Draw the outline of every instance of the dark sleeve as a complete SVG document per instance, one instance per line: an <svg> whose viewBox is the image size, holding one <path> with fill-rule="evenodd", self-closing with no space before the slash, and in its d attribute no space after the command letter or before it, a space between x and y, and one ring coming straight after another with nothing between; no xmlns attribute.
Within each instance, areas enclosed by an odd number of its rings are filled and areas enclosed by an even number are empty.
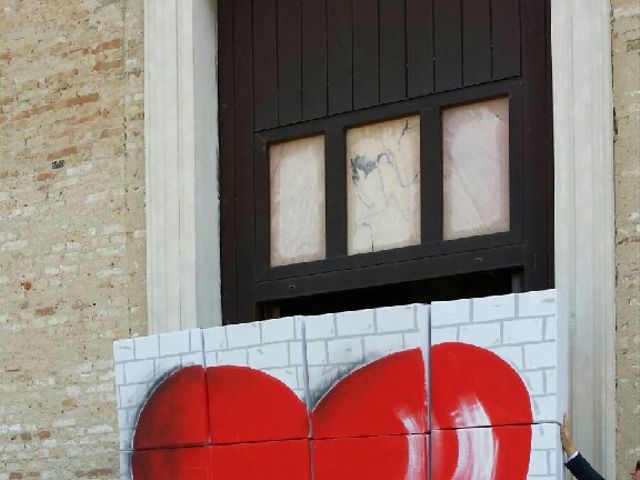
<svg viewBox="0 0 640 480"><path fill-rule="evenodd" d="M566 466L570 471L576 478L578 480L605 480L598 472L594 470L585 458L579 453L576 457L566 463Z"/></svg>

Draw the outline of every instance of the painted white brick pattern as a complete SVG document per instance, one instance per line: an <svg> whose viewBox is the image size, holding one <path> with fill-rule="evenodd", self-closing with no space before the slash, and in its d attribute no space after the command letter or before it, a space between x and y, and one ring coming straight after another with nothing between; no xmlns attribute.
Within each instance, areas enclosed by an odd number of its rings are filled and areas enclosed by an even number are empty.
<svg viewBox="0 0 640 480"><path fill-rule="evenodd" d="M493 323L474 325L466 325L459 327L459 341L484 347L488 347L499 346L501 343L501 326L499 322L491 322Z"/></svg>
<svg viewBox="0 0 640 480"><path fill-rule="evenodd" d="M306 347L308 363L308 385L311 405L319 398L340 378L350 371L364 363L373 361L393 352L414 348L422 348L426 361L429 342L429 307L425 305L409 305L340 313L335 315L312 316L304 318L306 337Z"/></svg>
<svg viewBox="0 0 640 480"><path fill-rule="evenodd" d="M307 361L308 365L312 366L325 365L328 361L327 342L323 341L311 341L306 344L306 353Z"/></svg>
<svg viewBox="0 0 640 480"><path fill-rule="evenodd" d="M364 357L369 358L373 357L385 349L388 348L394 351L401 351L404 347L404 339L401 333L395 334L383 334L376 336L371 335L364 338Z"/></svg>
<svg viewBox="0 0 640 480"><path fill-rule="evenodd" d="M191 351L190 344L190 331L178 331L180 332L175 332L159 335L160 345L160 354L163 356L176 355L188 353Z"/></svg>
<svg viewBox="0 0 640 480"><path fill-rule="evenodd" d="M292 317L280 319L210 328L203 330L205 362L206 367L225 365L245 366L262 371L280 380L295 392L298 397L304 400L306 388L304 362L303 329L299 319Z"/></svg>
<svg viewBox="0 0 640 480"><path fill-rule="evenodd" d="M328 358L328 363L336 365L341 364L359 363L364 362L363 343L363 338L357 337L352 338L343 338L328 340L327 342Z"/></svg>
<svg viewBox="0 0 640 480"><path fill-rule="evenodd" d="M134 339L135 350L136 354L136 358L141 359L150 359L155 358L159 356L159 342L157 336L153 335L155 336L142 337Z"/></svg>
<svg viewBox="0 0 640 480"><path fill-rule="evenodd" d="M203 331L204 350L209 352L212 351L221 350L227 348L226 329L222 328L210 328Z"/></svg>
<svg viewBox="0 0 640 480"><path fill-rule="evenodd" d="M134 341L131 339L127 339L123 340L114 342L113 353L115 363L123 362L135 359L134 350Z"/></svg>
<svg viewBox="0 0 640 480"><path fill-rule="evenodd" d="M336 318L337 332L340 337L355 335L363 335L375 333L374 318L374 310L363 310L361 311L348 312L336 314Z"/></svg>
<svg viewBox="0 0 640 480"><path fill-rule="evenodd" d="M435 302L431 304L431 328L437 328L453 324L467 323L471 318L471 301L465 299L446 302Z"/></svg>
<svg viewBox="0 0 640 480"><path fill-rule="evenodd" d="M525 368L529 369L544 368L546 367L553 368L557 365L557 350L555 342L543 342L525 345Z"/></svg>
<svg viewBox="0 0 640 480"><path fill-rule="evenodd" d="M261 323L262 337L262 343L268 343L288 341L295 337L294 317L268 320Z"/></svg>
<svg viewBox="0 0 640 480"><path fill-rule="evenodd" d="M234 328L226 328L229 348L237 348L260 344L261 340L261 330L258 322L254 322L252 323L240 324L231 326Z"/></svg>
<svg viewBox="0 0 640 480"><path fill-rule="evenodd" d="M556 315L557 308L556 301L556 290L545 290L543 291L535 291L522 293L518 295L518 317L539 316L552 316Z"/></svg>
<svg viewBox="0 0 640 480"><path fill-rule="evenodd" d="M545 480L558 480L563 478L564 469L562 453L560 442L559 425L555 423L532 424L532 449L530 458L529 473L526 479Z"/></svg>
<svg viewBox="0 0 640 480"><path fill-rule="evenodd" d="M123 365L125 377L125 382L130 384L133 383L140 383L148 381L150 372L153 372L154 367L154 363L152 359L147 360L142 360L135 362L130 362Z"/></svg>
<svg viewBox="0 0 640 480"><path fill-rule="evenodd" d="M377 333L410 331L416 328L416 316L413 308L409 307L389 307L377 309L375 317L376 321L376 329Z"/></svg>
<svg viewBox="0 0 640 480"><path fill-rule="evenodd" d="M232 349L234 350L229 350L211 353L212 352L207 353L205 357L205 362L207 366L225 365L248 366L248 353L246 349Z"/></svg>
<svg viewBox="0 0 640 480"><path fill-rule="evenodd" d="M516 343L539 342L543 341L543 336L544 318L533 318L529 319L503 321L504 335L504 344Z"/></svg>
<svg viewBox="0 0 640 480"><path fill-rule="evenodd" d="M131 471L130 467L131 463L131 452L127 451L120 451L120 476L121 480L131 480Z"/></svg>
<svg viewBox="0 0 640 480"><path fill-rule="evenodd" d="M254 347L248 348L248 363L249 367L259 370L270 368L280 368L290 366L289 351L289 346L287 342L278 342L271 344L266 344Z"/></svg>
<svg viewBox="0 0 640 480"><path fill-rule="evenodd" d="M334 337L336 336L336 323L334 314L326 314L328 315L314 316L312 321L305 322L305 334L307 340L319 339L320 338L324 339Z"/></svg>
<svg viewBox="0 0 640 480"><path fill-rule="evenodd" d="M474 299L473 302L473 317L475 322L479 322L497 320L509 318L513 318L515 315L515 295L496 296Z"/></svg>
<svg viewBox="0 0 640 480"><path fill-rule="evenodd" d="M432 345L436 345L441 343L450 342L452 338L458 338L458 327L441 327L439 328L432 328L430 334L431 332L431 339Z"/></svg>
<svg viewBox="0 0 640 480"><path fill-rule="evenodd" d="M535 422L561 422L561 416L564 406L560 405L558 379L558 369L567 367L559 364L560 358L558 352L567 347L559 345L557 332L558 326L556 314L556 294L554 290L547 290L497 297L449 302L434 302L431 306L431 333L432 345L445 342L458 341L487 348L512 365L522 377L530 392Z"/></svg>
<svg viewBox="0 0 640 480"><path fill-rule="evenodd" d="M202 330L198 329L130 339L114 342L114 364L116 388L116 397L118 412L118 421L120 433L120 451L129 451L132 447L133 432L139 411L154 385L170 372L178 368L196 364L200 365L204 364Z"/></svg>

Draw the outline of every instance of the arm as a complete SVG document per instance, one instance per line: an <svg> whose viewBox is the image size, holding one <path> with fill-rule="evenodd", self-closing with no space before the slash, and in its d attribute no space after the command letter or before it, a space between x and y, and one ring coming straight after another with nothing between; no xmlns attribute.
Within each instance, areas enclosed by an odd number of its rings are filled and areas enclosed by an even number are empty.
<svg viewBox="0 0 640 480"><path fill-rule="evenodd" d="M593 468L583 456L579 452L575 457L566 462L566 466L573 475L579 480L604 480L604 478L596 471Z"/></svg>
<svg viewBox="0 0 640 480"><path fill-rule="evenodd" d="M563 423L560 431L562 447L567 456L567 460L565 465L575 477L578 480L605 480L598 472L594 470L588 462L577 450L573 441L571 431L570 425L567 413L564 413L563 418Z"/></svg>

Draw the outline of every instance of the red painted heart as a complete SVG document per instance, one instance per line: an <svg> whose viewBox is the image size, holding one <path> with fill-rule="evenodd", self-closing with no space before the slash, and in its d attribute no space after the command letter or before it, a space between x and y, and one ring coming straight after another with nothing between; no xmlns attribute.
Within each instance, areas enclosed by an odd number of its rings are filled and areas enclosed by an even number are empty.
<svg viewBox="0 0 640 480"><path fill-rule="evenodd" d="M529 393L519 374L506 362L495 354L483 348L462 343L443 343L432 347L431 352L431 464L431 480L517 480L527 478L531 451L531 432L532 413Z"/></svg>
<svg viewBox="0 0 640 480"><path fill-rule="evenodd" d="M312 463L316 480L336 480L360 478L387 480L415 480L427 478L426 453L428 439L425 375L421 350L415 349L392 354L353 371L331 388L309 414L303 402L284 384L262 372L243 367L186 367L172 374L152 391L140 414L134 439L132 470L134 480L237 480L252 479L310 480ZM495 354L463 344L442 344L432 348L432 422L441 428L466 426L460 422L470 418L465 406L471 406L471 413L483 412L489 422L521 418L525 424L531 416L528 392L517 373ZM432 433L433 478L467 480L481 477L451 476L471 469L459 465L470 458L466 446L486 447L487 443L494 446L495 464L491 468L495 475L481 479L524 479L528 468L531 429L522 427L523 435L504 434L501 429L493 429L490 440L460 444L460 437L454 430Z"/></svg>

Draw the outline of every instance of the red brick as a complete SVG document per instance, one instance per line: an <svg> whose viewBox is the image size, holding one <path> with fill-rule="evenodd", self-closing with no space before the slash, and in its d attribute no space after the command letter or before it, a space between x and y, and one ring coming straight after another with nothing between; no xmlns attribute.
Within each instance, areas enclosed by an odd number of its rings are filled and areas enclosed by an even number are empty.
<svg viewBox="0 0 640 480"><path fill-rule="evenodd" d="M37 174L36 178L38 181L42 181L51 180L55 178L57 173L49 171L45 171L38 174Z"/></svg>
<svg viewBox="0 0 640 480"><path fill-rule="evenodd" d="M75 97L71 99L66 100L64 103L66 106L81 105L98 101L100 97L99 93L94 93L86 95Z"/></svg>
<svg viewBox="0 0 640 480"><path fill-rule="evenodd" d="M47 161L51 161L66 157L77 154L78 150L76 146L71 146L55 152L53 152L49 153L47 157Z"/></svg>
<svg viewBox="0 0 640 480"><path fill-rule="evenodd" d="M108 41L104 42L99 45L94 49L94 53L98 53L104 51L119 49L122 47L122 39L118 38Z"/></svg>
<svg viewBox="0 0 640 480"><path fill-rule="evenodd" d="M35 310L35 314L40 317L45 316L49 316L54 314L56 310L55 307L47 306L49 307L45 307L41 308Z"/></svg>
<svg viewBox="0 0 640 480"><path fill-rule="evenodd" d="M53 104L47 104L41 106L35 107L25 111L20 112L11 120L20 120L33 117L49 111L53 110L54 106Z"/></svg>
<svg viewBox="0 0 640 480"><path fill-rule="evenodd" d="M103 62L97 62L94 66L93 71L99 72L122 68L123 63L121 58L113 61Z"/></svg>
<svg viewBox="0 0 640 480"><path fill-rule="evenodd" d="M99 478L111 476L114 472L110 469L102 468L100 469L94 469L87 471L78 471L75 473L76 477L81 478Z"/></svg>

